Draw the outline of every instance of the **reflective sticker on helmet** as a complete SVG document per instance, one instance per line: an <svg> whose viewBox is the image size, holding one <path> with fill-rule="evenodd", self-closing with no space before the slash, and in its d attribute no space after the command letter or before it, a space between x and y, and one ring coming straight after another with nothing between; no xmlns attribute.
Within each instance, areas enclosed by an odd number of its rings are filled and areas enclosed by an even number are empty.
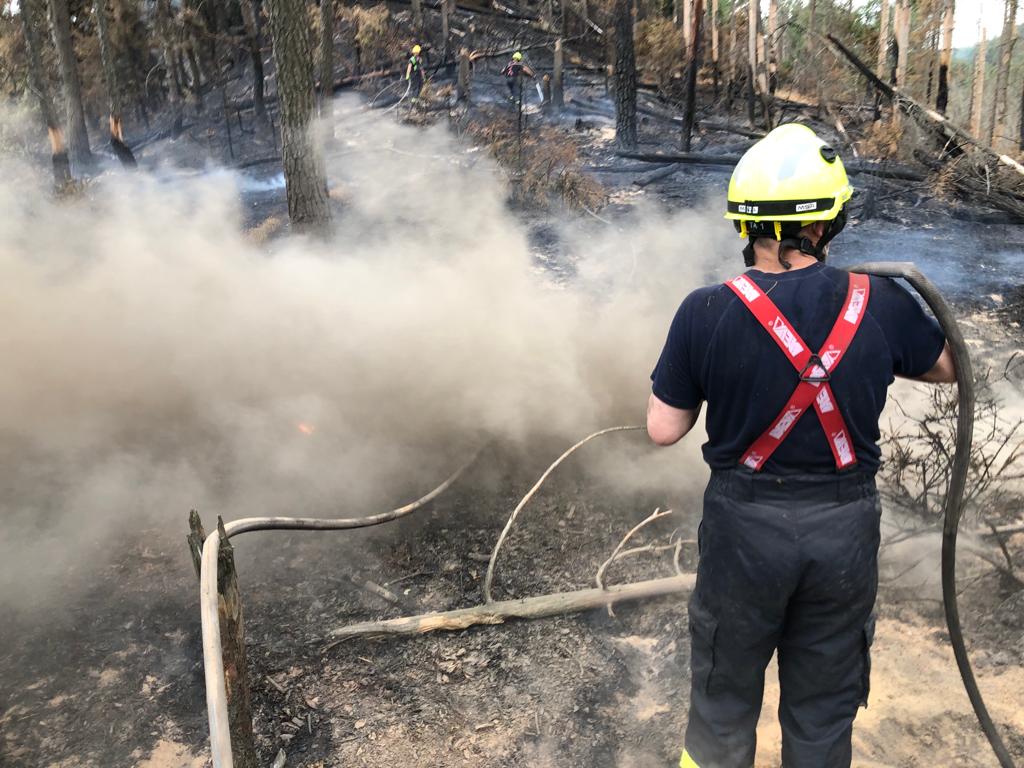
<svg viewBox="0 0 1024 768"><path fill-rule="evenodd" d="M779 315L772 325L772 329L775 335L780 339L790 355L795 357L801 354L805 349L783 318Z"/></svg>
<svg viewBox="0 0 1024 768"><path fill-rule="evenodd" d="M735 278L732 283L743 295L746 300L751 302L756 300L760 296L760 292L746 277L741 275Z"/></svg>
<svg viewBox="0 0 1024 768"><path fill-rule="evenodd" d="M740 213L754 215L758 214L759 206L755 205L738 204L738 212Z"/></svg>
<svg viewBox="0 0 1024 768"><path fill-rule="evenodd" d="M817 201L813 201L811 202L796 204L795 209L797 213L816 210L818 205Z"/></svg>

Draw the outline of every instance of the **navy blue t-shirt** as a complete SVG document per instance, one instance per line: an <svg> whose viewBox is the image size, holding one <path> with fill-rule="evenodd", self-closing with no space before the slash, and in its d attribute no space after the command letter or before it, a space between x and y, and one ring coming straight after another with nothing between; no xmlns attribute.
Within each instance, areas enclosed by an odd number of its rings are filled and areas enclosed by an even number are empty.
<svg viewBox="0 0 1024 768"><path fill-rule="evenodd" d="M670 406L692 410L707 401L706 426L709 440L703 447L704 458L712 469L736 468L742 455L767 428L791 396L799 380L798 372L740 299L722 284L694 290L681 304L670 327L667 341L652 376L654 395ZM868 309L852 344L833 372L830 384L852 437L859 468L873 474L880 464L879 420L893 376L918 377L933 368L946 342L942 331L911 293L893 280L872 276ZM767 294L814 352L820 349L833 326L846 297L849 273L821 263L779 274L751 270L745 273ZM834 458L815 411L806 412L765 465L764 471L782 474L836 472Z"/></svg>

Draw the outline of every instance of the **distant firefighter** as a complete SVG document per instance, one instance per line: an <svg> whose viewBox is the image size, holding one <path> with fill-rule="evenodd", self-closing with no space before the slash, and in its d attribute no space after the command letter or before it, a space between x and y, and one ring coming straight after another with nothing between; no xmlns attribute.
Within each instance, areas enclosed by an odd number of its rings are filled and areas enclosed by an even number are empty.
<svg viewBox="0 0 1024 768"><path fill-rule="evenodd" d="M509 90L509 96L510 100L515 100L517 96L521 96L522 76L533 78L535 73L523 60L523 55L520 51L516 51L512 55L511 59L501 73L506 77L506 84Z"/></svg>
<svg viewBox="0 0 1024 768"><path fill-rule="evenodd" d="M411 50L411 55L408 61L405 78L409 83L409 93L414 101L418 99L424 83L421 53L422 49L420 45L416 43Z"/></svg>

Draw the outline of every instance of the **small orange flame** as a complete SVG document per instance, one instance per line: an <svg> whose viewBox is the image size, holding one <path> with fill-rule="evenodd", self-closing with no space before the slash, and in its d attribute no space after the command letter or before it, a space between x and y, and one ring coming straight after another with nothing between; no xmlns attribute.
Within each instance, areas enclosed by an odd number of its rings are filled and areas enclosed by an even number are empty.
<svg viewBox="0 0 1024 768"><path fill-rule="evenodd" d="M304 422L298 422L297 427L298 431L308 436L312 435L315 431L315 426L311 424Z"/></svg>

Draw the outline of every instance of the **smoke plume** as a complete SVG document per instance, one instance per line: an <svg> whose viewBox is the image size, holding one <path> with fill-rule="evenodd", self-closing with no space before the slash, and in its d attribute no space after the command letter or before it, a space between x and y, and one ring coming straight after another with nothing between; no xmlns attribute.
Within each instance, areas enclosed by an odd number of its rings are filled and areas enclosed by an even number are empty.
<svg viewBox="0 0 1024 768"><path fill-rule="evenodd" d="M328 157L332 194L344 204L328 242L291 236L260 244L246 234L245 178L225 170L186 174L168 165L154 172L104 174L77 200L54 201L45 172L9 154L0 167L0 308L5 375L0 378L0 444L4 535L0 544L0 594L6 602L28 599L49 565L103 560L120 531L150 524L179 530L190 506L229 518L254 514L359 514L403 499L395 494L428 488L485 438L526 446L536 434L572 441L603 426L642 422L649 376L678 301L716 269L741 269L733 236L716 211L636 211L621 228L565 213L545 222L539 244L527 216L509 213L503 173L479 151L472 151L441 126L421 131L364 113L355 102L341 102Z"/></svg>

